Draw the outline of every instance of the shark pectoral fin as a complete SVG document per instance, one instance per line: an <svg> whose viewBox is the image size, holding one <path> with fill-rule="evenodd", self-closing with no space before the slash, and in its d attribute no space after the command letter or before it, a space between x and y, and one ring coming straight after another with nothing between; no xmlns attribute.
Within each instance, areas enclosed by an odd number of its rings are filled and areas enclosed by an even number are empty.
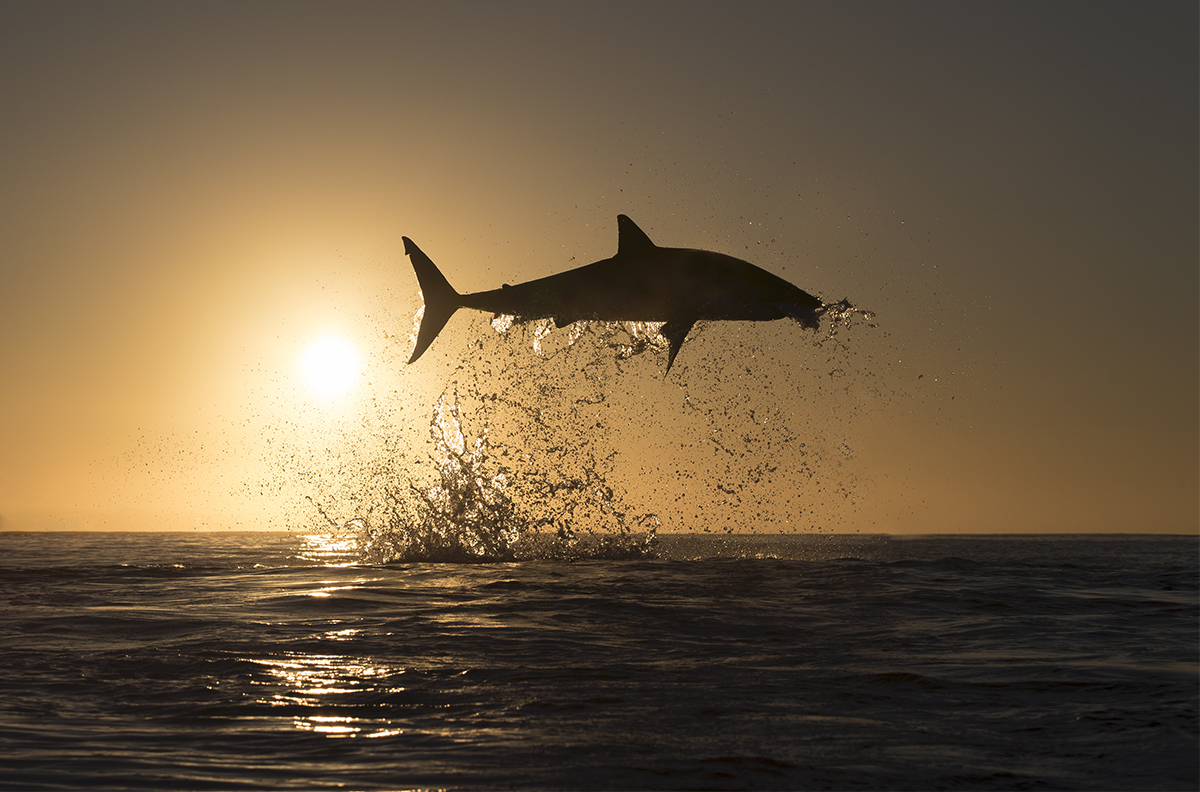
<svg viewBox="0 0 1200 792"><path fill-rule="evenodd" d="M671 367L685 339L697 320L690 317L676 317L669 320L660 328L659 333L669 341L669 351L668 362L664 377L669 373Z"/></svg>

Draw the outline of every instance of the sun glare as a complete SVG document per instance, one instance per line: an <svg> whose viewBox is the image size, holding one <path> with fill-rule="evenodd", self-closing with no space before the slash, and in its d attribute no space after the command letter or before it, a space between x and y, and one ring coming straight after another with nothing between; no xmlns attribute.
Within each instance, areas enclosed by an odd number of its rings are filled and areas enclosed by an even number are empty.
<svg viewBox="0 0 1200 792"><path fill-rule="evenodd" d="M354 346L344 338L336 336L325 336L311 342L305 349L301 362L301 369L305 382L313 391L324 396L334 396L346 394L354 387L361 371L360 357Z"/></svg>

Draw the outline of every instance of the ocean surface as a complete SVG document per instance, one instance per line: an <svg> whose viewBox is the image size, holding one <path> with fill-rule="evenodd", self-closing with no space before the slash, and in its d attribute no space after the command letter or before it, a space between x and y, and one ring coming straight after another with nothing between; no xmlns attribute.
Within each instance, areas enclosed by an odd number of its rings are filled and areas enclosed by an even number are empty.
<svg viewBox="0 0 1200 792"><path fill-rule="evenodd" d="M367 563L345 536L291 533L0 534L0 789L964 789L1195 790L1200 783L1198 537L1010 536L961 537L811 536L660 537L649 557L615 560L532 559L505 563Z"/></svg>

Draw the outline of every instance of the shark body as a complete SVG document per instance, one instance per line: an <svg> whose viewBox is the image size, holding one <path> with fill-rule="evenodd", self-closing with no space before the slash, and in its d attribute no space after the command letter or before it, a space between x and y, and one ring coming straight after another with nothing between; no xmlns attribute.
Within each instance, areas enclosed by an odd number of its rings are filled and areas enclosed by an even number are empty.
<svg viewBox="0 0 1200 792"><path fill-rule="evenodd" d="M403 237L406 254L410 257L424 297L425 309L410 364L420 357L459 307L515 316L519 320L552 319L558 328L582 320L664 322L659 332L669 343L668 372L693 325L700 320L759 321L791 318L814 330L826 306L822 301L781 278L740 259L711 251L657 246L629 217L618 215L618 251L613 257L557 274L500 289L469 294L458 294L430 259L408 237Z"/></svg>

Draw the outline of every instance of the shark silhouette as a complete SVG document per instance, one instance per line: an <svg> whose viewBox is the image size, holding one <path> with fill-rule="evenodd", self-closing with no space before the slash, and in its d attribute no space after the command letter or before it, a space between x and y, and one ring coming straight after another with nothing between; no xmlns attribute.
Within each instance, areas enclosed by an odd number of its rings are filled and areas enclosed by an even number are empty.
<svg viewBox="0 0 1200 792"><path fill-rule="evenodd" d="M618 251L614 257L546 277L490 291L458 294L435 265L407 236L402 238L421 288L426 306L410 363L417 361L458 308L470 308L529 320L549 318L560 328L581 320L665 322L658 332L669 342L667 374L691 328L700 320L766 321L789 317L814 330L827 306L820 300L779 277L749 263L724 254L692 249L659 247L626 215L618 215Z"/></svg>

